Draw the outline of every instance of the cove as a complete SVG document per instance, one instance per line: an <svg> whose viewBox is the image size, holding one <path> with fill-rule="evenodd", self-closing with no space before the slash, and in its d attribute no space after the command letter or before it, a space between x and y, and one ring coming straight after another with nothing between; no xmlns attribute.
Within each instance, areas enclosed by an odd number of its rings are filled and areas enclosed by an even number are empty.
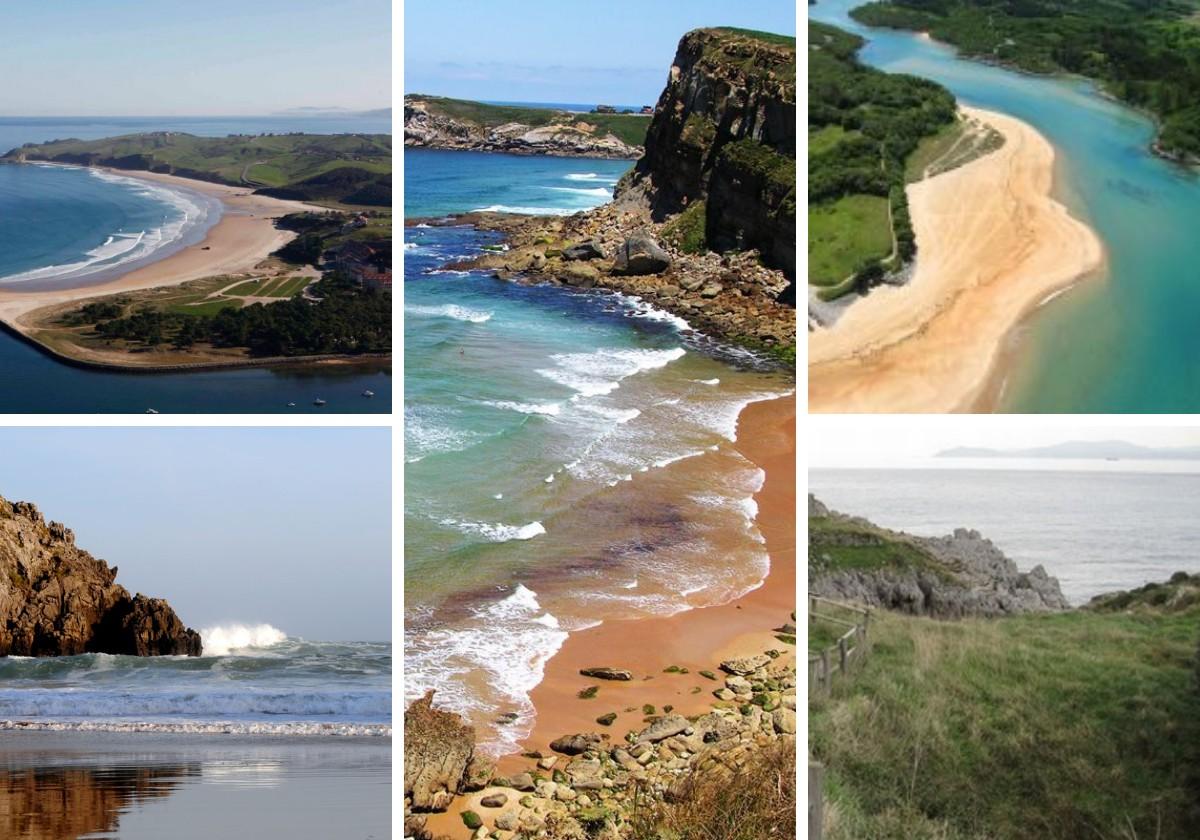
<svg viewBox="0 0 1200 840"><path fill-rule="evenodd" d="M823 0L809 9L810 17L866 37L860 60L881 70L927 77L947 87L963 104L1007 113L1032 125L1056 148L1056 195L1075 215L1095 229L1105 246L1105 265L1098 273L1044 304L1012 337L996 409L1003 412L1120 413L1191 413L1200 411L1200 243L1194 224L1200 217L1200 186L1195 173L1153 155L1148 147L1156 131L1150 119L1105 97L1090 80L1036 77L957 57L953 48L917 34L863 27L848 16L861 0Z"/></svg>

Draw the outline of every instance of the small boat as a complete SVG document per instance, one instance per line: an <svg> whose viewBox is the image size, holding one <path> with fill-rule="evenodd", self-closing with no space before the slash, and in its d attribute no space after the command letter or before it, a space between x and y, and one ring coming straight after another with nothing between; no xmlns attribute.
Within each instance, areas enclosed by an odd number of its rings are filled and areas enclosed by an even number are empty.
<svg viewBox="0 0 1200 840"><path fill-rule="evenodd" d="M370 390L363 390L362 396L366 398L370 398L375 396L374 392Z"/></svg>
<svg viewBox="0 0 1200 840"><path fill-rule="evenodd" d="M156 410L152 408L148 408L145 412L147 414L151 414L156 415L160 413Z"/></svg>
<svg viewBox="0 0 1200 840"><path fill-rule="evenodd" d="M291 407L296 407L296 403L294 402L290 402L286 405L290 408Z"/></svg>
<svg viewBox="0 0 1200 840"><path fill-rule="evenodd" d="M320 407L324 406L328 403L324 399L318 398L314 400L313 405Z"/></svg>

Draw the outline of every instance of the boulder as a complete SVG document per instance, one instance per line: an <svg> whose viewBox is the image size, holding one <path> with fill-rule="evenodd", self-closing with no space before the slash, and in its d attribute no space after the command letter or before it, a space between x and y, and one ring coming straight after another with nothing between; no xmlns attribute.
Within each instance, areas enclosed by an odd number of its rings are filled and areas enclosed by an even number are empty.
<svg viewBox="0 0 1200 840"><path fill-rule="evenodd" d="M630 671L608 667L593 667L580 670L581 675L599 679L618 681L631 681L633 677Z"/></svg>
<svg viewBox="0 0 1200 840"><path fill-rule="evenodd" d="M702 298L709 299L714 298L722 292L723 288L722 284L714 281L706 283L700 291L700 295Z"/></svg>
<svg viewBox="0 0 1200 840"><path fill-rule="evenodd" d="M565 248L562 252L563 258L567 260L583 260L602 259L606 256L599 243L594 240L590 240Z"/></svg>
<svg viewBox="0 0 1200 840"><path fill-rule="evenodd" d="M474 752L474 730L456 715L432 707L434 692L430 691L410 705L404 714L404 795L415 810L444 811L462 788L463 777Z"/></svg>
<svg viewBox="0 0 1200 840"><path fill-rule="evenodd" d="M724 661L720 664L720 668L728 673L743 676L751 674L759 668L763 667L771 661L771 657L763 654L753 656L733 659Z"/></svg>
<svg viewBox="0 0 1200 840"><path fill-rule="evenodd" d="M593 288L599 279L600 273L595 267L585 263L568 263L559 271L559 278L564 283L570 286L580 288Z"/></svg>
<svg viewBox="0 0 1200 840"><path fill-rule="evenodd" d="M598 734L590 733L588 734L577 734L560 737L550 744L551 750L567 755L577 755L594 748L602 740Z"/></svg>
<svg viewBox="0 0 1200 840"><path fill-rule="evenodd" d="M530 773L526 772L522 772L512 777L509 781L509 786L521 792L530 792L535 790L535 783Z"/></svg>
<svg viewBox="0 0 1200 840"><path fill-rule="evenodd" d="M796 734L796 712L784 706L782 706L772 711L772 722L776 732L782 734Z"/></svg>
<svg viewBox="0 0 1200 840"><path fill-rule="evenodd" d="M480 805L487 808L501 808L508 803L508 795L498 792L480 798Z"/></svg>
<svg viewBox="0 0 1200 840"><path fill-rule="evenodd" d="M497 816L494 822L495 828L505 831L515 831L519 826L519 820L517 814L510 811Z"/></svg>
<svg viewBox="0 0 1200 840"><path fill-rule="evenodd" d="M636 275L659 274L671 266L671 257L652 238L644 234L636 234L625 239L616 254L612 270L614 274L625 275Z"/></svg>
<svg viewBox="0 0 1200 840"><path fill-rule="evenodd" d="M637 741L654 743L684 732L691 725L687 719L679 715L671 715L654 722L637 736Z"/></svg>

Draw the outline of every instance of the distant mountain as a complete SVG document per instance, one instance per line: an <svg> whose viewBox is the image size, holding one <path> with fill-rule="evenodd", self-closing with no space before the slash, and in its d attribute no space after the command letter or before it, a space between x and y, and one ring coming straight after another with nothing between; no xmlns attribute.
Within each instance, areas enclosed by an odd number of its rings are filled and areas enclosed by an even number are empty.
<svg viewBox="0 0 1200 840"><path fill-rule="evenodd" d="M1070 441L1042 447L1006 450L977 447L956 447L940 451L934 456L941 458L1049 458L1072 459L1133 459L1156 460L1200 460L1200 446L1170 447L1148 447L1117 440L1103 441Z"/></svg>

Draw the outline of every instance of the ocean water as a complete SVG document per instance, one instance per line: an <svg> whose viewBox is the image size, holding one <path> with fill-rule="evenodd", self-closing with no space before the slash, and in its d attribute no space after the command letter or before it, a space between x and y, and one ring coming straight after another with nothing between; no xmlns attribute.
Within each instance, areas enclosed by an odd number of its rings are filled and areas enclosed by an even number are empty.
<svg viewBox="0 0 1200 840"><path fill-rule="evenodd" d="M821 0L809 8L810 17L857 32L870 40L860 55L870 66L932 78L950 89L963 103L1012 114L1037 128L1057 148L1057 191L1077 216L1093 226L1105 244L1107 264L1098 276L1047 302L1018 334L1014 364L1001 401L1002 410L1018 412L1200 412L1200 335L1193 316L1200 308L1200 283L1196 283L1200 248L1193 221L1200 216L1200 185L1194 172L1153 156L1148 149L1155 130L1150 119L1100 95L1093 84L1083 80L1036 78L957 58L953 49L914 34L864 28L846 16L861 0Z"/></svg>
<svg viewBox="0 0 1200 840"><path fill-rule="evenodd" d="M730 599L757 585L768 570L751 496L761 487L763 473L731 447L739 411L749 403L792 391L794 384L745 351L722 347L689 330L685 322L627 296L495 280L487 272L446 271L442 266L501 240L467 226L421 226L405 228L405 692L409 699L435 688L439 703L462 712L478 725L486 749L497 753L513 749L532 721L528 694L569 632L610 618L665 614ZM421 217L488 206L536 206L540 212L572 212L605 201L609 190L589 186L603 179L612 184L628 163L409 150L406 156L406 217ZM494 718L505 711L518 715L516 724L498 729Z"/></svg>
<svg viewBox="0 0 1200 840"><path fill-rule="evenodd" d="M991 540L1025 571L1038 563L1059 580L1065 595L1073 604L1080 605L1096 595L1164 580L1177 571L1200 572L1200 463L1049 461L1039 459L1018 470L1001 464L968 463L956 469L931 460L922 468L900 469L811 470L808 489L830 508L867 518L880 525L924 536L946 535L959 527L973 528Z"/></svg>
<svg viewBox="0 0 1200 840"><path fill-rule="evenodd" d="M129 732L150 733L386 736L391 734L391 644L368 642L321 642L292 637L268 625L231 626L203 629L204 653L199 657L142 657L102 654L44 658L8 657L0 659L0 729L24 728L45 731Z"/></svg>
<svg viewBox="0 0 1200 840"><path fill-rule="evenodd" d="M28 165L0 165L0 289L43 288L99 281L196 242L219 217L220 205L191 190L150 186L134 179L71 167ZM391 407L390 371L385 365L260 369L162 375L104 373L73 368L52 360L14 336L0 330L0 412L143 412L150 408L163 412L388 412ZM390 132L390 120L382 117L305 117L187 118L0 118L0 151L59 138L91 139L147 131L186 131L203 136L272 132ZM377 394L372 400L361 397L365 389ZM324 408L313 405L317 397L326 400Z"/></svg>

